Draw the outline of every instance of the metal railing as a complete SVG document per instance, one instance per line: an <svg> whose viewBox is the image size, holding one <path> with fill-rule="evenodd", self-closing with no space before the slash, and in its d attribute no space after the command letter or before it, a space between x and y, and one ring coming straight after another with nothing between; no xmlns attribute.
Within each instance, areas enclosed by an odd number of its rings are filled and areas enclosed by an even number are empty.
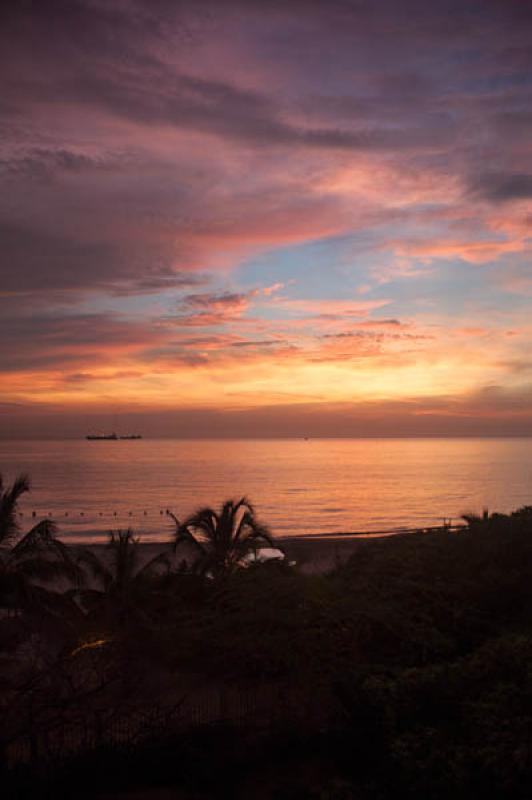
<svg viewBox="0 0 532 800"><path fill-rule="evenodd" d="M304 725L305 730L321 727L331 720L331 698L324 699L319 690L307 691L293 684L269 682L248 686L213 686L187 693L174 704L139 707L115 716L101 711L74 719L60 720L47 727L43 725L35 730L28 730L4 746L4 760L8 769L23 764L33 765L43 762L61 762L77 755L89 753L99 748L134 746L149 740L168 737L200 726L225 724L259 730L269 730L288 725Z"/></svg>

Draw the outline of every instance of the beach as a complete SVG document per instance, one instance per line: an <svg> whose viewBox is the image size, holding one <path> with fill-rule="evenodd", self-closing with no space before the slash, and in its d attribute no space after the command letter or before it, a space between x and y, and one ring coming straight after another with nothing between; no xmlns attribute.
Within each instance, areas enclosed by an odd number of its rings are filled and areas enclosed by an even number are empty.
<svg viewBox="0 0 532 800"><path fill-rule="evenodd" d="M284 552L288 562L293 563L296 568L304 574L324 574L348 560L368 539L346 534L340 534L336 537L330 536L309 536L277 537L274 541L276 546ZM165 551L169 545L162 542L144 542L140 540L139 545L140 558L138 564L143 565ZM102 543L90 543L85 545L81 544L75 546L80 547L87 547L99 556L105 555L106 545ZM175 562L180 560L178 551Z"/></svg>

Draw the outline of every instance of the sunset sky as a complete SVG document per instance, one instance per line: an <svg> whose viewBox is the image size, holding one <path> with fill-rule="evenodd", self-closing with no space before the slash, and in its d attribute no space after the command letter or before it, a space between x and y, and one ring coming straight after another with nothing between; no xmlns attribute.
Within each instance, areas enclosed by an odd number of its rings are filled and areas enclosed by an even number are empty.
<svg viewBox="0 0 532 800"><path fill-rule="evenodd" d="M117 425L152 435L366 435L532 433L532 5L518 0L446 1L349 0L264 2L129 0L25 1L0 12L0 371L0 435L76 435Z"/></svg>

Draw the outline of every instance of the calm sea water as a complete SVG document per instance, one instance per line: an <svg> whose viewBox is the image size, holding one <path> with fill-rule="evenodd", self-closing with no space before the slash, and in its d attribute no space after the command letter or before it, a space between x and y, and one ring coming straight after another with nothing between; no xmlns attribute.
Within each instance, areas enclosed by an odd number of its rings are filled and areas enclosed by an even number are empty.
<svg viewBox="0 0 532 800"><path fill-rule="evenodd" d="M10 480L21 470L30 473L33 490L21 505L21 528L32 525L34 510L37 518L50 515L59 523L62 538L100 540L109 529L130 526L144 538L163 539L171 529L163 511L171 508L180 518L204 504L215 505L230 497L249 496L260 516L279 535L319 534L324 532L371 531L402 526L439 525L443 517L455 518L468 509L508 511L525 504L532 504L532 439L371 439L312 440L259 440L207 441L203 440L77 441L0 441L0 471Z"/></svg>

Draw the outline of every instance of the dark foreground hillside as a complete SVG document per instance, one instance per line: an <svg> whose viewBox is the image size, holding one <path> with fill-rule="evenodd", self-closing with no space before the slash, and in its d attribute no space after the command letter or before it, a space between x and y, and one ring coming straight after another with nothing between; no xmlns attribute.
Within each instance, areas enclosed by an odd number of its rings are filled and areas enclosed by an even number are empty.
<svg viewBox="0 0 532 800"><path fill-rule="evenodd" d="M349 562L327 575L303 575L278 563L252 567L216 582L191 574L170 573L145 583L131 596L78 613L63 595L45 608L2 618L3 797L310 798L317 800L383 800L398 796L435 798L530 798L532 785L532 508L470 521L463 532L413 535L363 542Z"/></svg>

